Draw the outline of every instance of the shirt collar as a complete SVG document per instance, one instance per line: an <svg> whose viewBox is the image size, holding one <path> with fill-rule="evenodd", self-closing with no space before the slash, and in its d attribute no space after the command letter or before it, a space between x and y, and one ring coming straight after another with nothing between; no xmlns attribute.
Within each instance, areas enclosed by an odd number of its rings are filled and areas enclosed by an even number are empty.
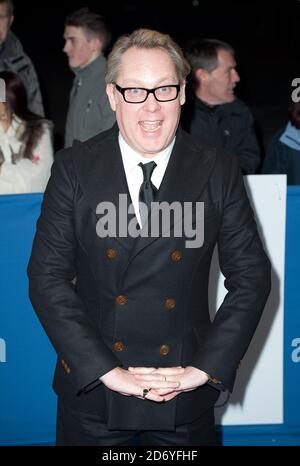
<svg viewBox="0 0 300 466"><path fill-rule="evenodd" d="M89 76L93 74L97 74L100 72L105 73L106 63L105 57L101 54L97 57L90 63L86 66L82 68L76 67L77 68L71 67L71 69L77 77L82 78L86 76L87 75Z"/></svg>
<svg viewBox="0 0 300 466"><path fill-rule="evenodd" d="M151 158L146 158L137 152L127 143L119 131L119 143L123 161L125 170L128 173L134 169L141 162L144 164L153 161L158 165L156 166L162 165L166 163L170 157L175 141L175 136L171 143L162 151Z"/></svg>

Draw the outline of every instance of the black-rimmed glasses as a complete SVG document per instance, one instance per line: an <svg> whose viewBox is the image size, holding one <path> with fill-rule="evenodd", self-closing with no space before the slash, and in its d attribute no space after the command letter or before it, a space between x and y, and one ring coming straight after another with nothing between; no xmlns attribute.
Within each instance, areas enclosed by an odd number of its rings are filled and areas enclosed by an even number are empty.
<svg viewBox="0 0 300 466"><path fill-rule="evenodd" d="M150 93L154 95L157 101L162 102L166 102L174 100L177 98L180 90L180 84L173 85L166 85L151 89L135 87L130 87L124 88L120 86L115 83L113 83L118 91L121 93L124 99L128 103L142 103L146 101Z"/></svg>

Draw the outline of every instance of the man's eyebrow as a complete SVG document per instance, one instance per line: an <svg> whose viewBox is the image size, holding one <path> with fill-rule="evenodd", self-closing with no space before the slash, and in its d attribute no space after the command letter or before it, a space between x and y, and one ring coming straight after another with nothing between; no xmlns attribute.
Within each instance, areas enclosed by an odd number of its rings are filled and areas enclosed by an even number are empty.
<svg viewBox="0 0 300 466"><path fill-rule="evenodd" d="M230 65L226 67L226 71L227 70L235 69L237 66L237 64L232 64L234 65Z"/></svg>
<svg viewBox="0 0 300 466"><path fill-rule="evenodd" d="M163 78L159 80L158 79L157 86L164 86L174 84L170 81L176 80L176 82L175 84L177 84L179 80L180 79L174 76L167 76ZM143 83L140 81L135 79L131 79L127 78L129 79L124 79L124 83L129 85L130 83L132 87L138 87L145 88L145 83Z"/></svg>

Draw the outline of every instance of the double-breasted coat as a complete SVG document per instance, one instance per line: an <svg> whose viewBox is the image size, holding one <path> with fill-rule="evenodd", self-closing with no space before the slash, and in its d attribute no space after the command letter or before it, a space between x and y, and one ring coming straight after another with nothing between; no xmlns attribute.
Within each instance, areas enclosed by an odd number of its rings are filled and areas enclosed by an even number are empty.
<svg viewBox="0 0 300 466"><path fill-rule="evenodd" d="M172 222L169 237L99 237L97 206L106 200L116 206L117 219L124 212L118 207L120 194L129 196L118 140L118 128L116 124L112 129L57 154L43 202L28 270L31 302L57 353L57 363L54 380L54 390L75 409L102 416L110 429L174 430L176 425L193 421L217 401L220 391L207 384L189 392L183 393L166 403L158 403L122 395L107 389L98 378L115 367L144 366L156 367L195 366L222 381L221 389L232 389L237 368L250 342L263 310L270 288L270 265L261 243L236 158L221 150L203 148L193 142L190 136L178 129L175 143L156 201L204 202L204 242L199 248L186 247L187 237L172 237ZM213 321L209 318L208 299L209 272L213 251L217 244L220 265L228 292Z"/></svg>

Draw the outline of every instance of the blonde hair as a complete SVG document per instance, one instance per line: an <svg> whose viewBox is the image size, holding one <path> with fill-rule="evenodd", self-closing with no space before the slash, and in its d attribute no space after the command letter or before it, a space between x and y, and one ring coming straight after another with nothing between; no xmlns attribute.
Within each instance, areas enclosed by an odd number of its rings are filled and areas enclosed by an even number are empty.
<svg viewBox="0 0 300 466"><path fill-rule="evenodd" d="M166 52L169 56L174 64L180 82L183 82L186 78L190 71L190 66L185 58L181 49L179 46L169 35L161 33L157 31L148 29L138 29L128 35L124 35L119 38L114 45L113 48L108 57L107 64L107 70L105 79L107 84L115 82L120 66L122 56L127 50L134 47L140 49L153 49L158 48Z"/></svg>

